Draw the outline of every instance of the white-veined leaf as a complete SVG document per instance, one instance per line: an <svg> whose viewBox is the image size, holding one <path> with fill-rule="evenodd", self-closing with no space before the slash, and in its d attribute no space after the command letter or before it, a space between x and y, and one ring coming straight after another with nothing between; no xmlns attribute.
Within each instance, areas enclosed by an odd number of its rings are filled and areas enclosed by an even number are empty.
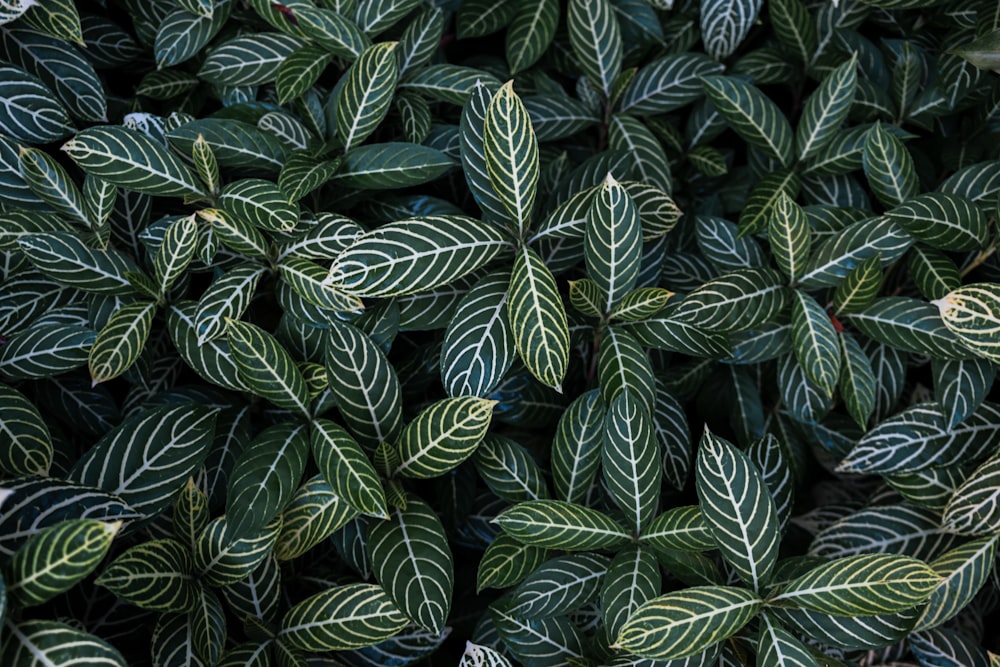
<svg viewBox="0 0 1000 667"><path fill-rule="evenodd" d="M373 522L369 530L368 537L372 566L376 579L395 604L414 622L432 632L441 633L450 609L454 583L454 562L443 526L433 509L413 495L407 495L405 511L394 507L387 521Z"/></svg>
<svg viewBox="0 0 1000 667"><path fill-rule="evenodd" d="M63 144L62 149L85 172L99 177L120 187L147 194L165 196L202 196L204 192L194 173L178 158L164 147L138 132L125 127L99 126L85 129Z"/></svg>
<svg viewBox="0 0 1000 667"><path fill-rule="evenodd" d="M619 633L613 647L623 649L641 657L672 660L698 654L708 647L736 633L756 615L764 603L754 593L745 589L721 586L695 586L652 599L641 606L631 615Z"/></svg>
<svg viewBox="0 0 1000 667"><path fill-rule="evenodd" d="M213 439L217 410L191 403L142 410L106 433L98 442L80 457L67 475L70 480L104 490L119 496L137 511L147 516L153 516L166 509L191 475L202 465L209 453Z"/></svg>
<svg viewBox="0 0 1000 667"><path fill-rule="evenodd" d="M782 586L781 592L769 599L769 604L797 606L822 613L844 616L865 616L903 611L925 601L941 582L941 577L925 563L912 557L889 554L867 554L837 559L816 567Z"/></svg>
<svg viewBox="0 0 1000 667"><path fill-rule="evenodd" d="M762 5L762 0L701 0L699 14L703 43L708 54L717 60L724 60L734 53L756 21Z"/></svg>
<svg viewBox="0 0 1000 667"><path fill-rule="evenodd" d="M372 584L351 584L332 588L313 595L292 607L283 618L278 636L279 640L295 648L310 652L341 651L373 645L394 635L408 623L407 619L379 587Z"/></svg>
<svg viewBox="0 0 1000 667"><path fill-rule="evenodd" d="M532 374L544 384L559 390L567 369L569 358L569 332L566 311L553 276L539 255L530 247L523 247L515 259L508 294L508 316L519 355Z"/></svg>
<svg viewBox="0 0 1000 667"><path fill-rule="evenodd" d="M623 49L620 26L609 0L570 0L566 22L569 34L570 44L580 67L586 75L606 96L610 97L613 83L621 71Z"/></svg>
<svg viewBox="0 0 1000 667"><path fill-rule="evenodd" d="M497 227L462 216L446 216L429 216L386 224L361 236L335 259L330 269L328 281L347 294L367 297L404 295L432 289L458 279L485 265L511 244Z"/></svg>
<svg viewBox="0 0 1000 667"><path fill-rule="evenodd" d="M501 86L493 97L486 111L484 123L484 152L487 171L493 190L516 225L521 238L527 233L533 209L539 172L538 145L527 110L513 89L513 80Z"/></svg>
<svg viewBox="0 0 1000 667"><path fill-rule="evenodd" d="M765 586L777 561L780 525L774 502L760 472L747 456L731 444L706 431L701 441L696 470L696 485L702 514L722 555L744 581L759 590Z"/></svg>
<svg viewBox="0 0 1000 667"><path fill-rule="evenodd" d="M361 331L351 324L331 323L327 339L325 361L328 372L338 380L331 384L331 390L336 397L339 410L346 424L365 446L372 449L382 442L395 442L403 428L401 389L395 370L379 347Z"/></svg>
<svg viewBox="0 0 1000 667"><path fill-rule="evenodd" d="M336 121L338 137L346 152L358 145L371 135L388 113L399 73L399 69L396 51L397 42L381 42L366 49L351 66L345 75L346 80L337 98Z"/></svg>

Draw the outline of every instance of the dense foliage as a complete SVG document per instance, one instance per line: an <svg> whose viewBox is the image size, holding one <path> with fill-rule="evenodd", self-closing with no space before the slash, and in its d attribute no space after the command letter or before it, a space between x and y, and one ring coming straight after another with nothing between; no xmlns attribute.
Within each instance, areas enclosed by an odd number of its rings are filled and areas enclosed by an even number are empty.
<svg viewBox="0 0 1000 667"><path fill-rule="evenodd" d="M995 573L1000 525L1000 406L993 388L1000 356L1000 263L995 255L1000 183L1000 15L995 0L283 0L0 0L0 663L5 667L87 665L627 667L999 664L1000 580Z"/></svg>

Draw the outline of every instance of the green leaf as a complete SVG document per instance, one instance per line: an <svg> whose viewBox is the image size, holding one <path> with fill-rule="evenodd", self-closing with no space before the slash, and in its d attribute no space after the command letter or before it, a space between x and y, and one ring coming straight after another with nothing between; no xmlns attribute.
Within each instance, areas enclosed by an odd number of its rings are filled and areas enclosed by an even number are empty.
<svg viewBox="0 0 1000 667"><path fill-rule="evenodd" d="M498 87L493 87L489 83L478 80L463 108L460 124L460 155L465 179L476 203L489 221L506 221L506 207L493 188L485 155L485 121L488 109Z"/></svg>
<svg viewBox="0 0 1000 667"><path fill-rule="evenodd" d="M498 601L489 607L490 617L497 632L504 645L517 660L524 664L536 665L540 667L557 667L584 659L583 643L584 639L579 631L567 617L558 617L535 620L520 619L507 612L503 601Z"/></svg>
<svg viewBox="0 0 1000 667"><path fill-rule="evenodd" d="M957 361L932 360L932 370L934 377L935 398L945 411L946 424L949 429L954 428L963 422L981 406L996 378L997 368L993 363L978 359Z"/></svg>
<svg viewBox="0 0 1000 667"><path fill-rule="evenodd" d="M460 106L466 104L478 84L485 83L493 90L499 88L500 82L491 74L483 70L465 66L443 63L428 65L406 73L401 79L398 89L403 92L416 93L435 101L441 101Z"/></svg>
<svg viewBox="0 0 1000 667"><path fill-rule="evenodd" d="M870 506L839 519L816 534L809 548L809 555L830 558L838 558L876 552L893 553L911 556L928 560L949 547L954 541L942 528L940 514L905 504Z"/></svg>
<svg viewBox="0 0 1000 667"><path fill-rule="evenodd" d="M596 476L601 460L601 449L604 432L604 405L598 388L580 395L568 406L559 419L552 445L552 476L557 495L563 500L573 503L583 502Z"/></svg>
<svg viewBox="0 0 1000 667"><path fill-rule="evenodd" d="M294 14L298 22L298 28L312 40L335 56L349 60L356 59L366 47L370 46L371 42L362 32L357 24L333 10L296 3ZM280 20L287 26L287 18L281 15Z"/></svg>
<svg viewBox="0 0 1000 667"><path fill-rule="evenodd" d="M62 149L84 172L97 176L120 187L147 194L162 196L203 196L204 192L193 172L163 146L134 130L115 126L99 126L85 129L63 144Z"/></svg>
<svg viewBox="0 0 1000 667"><path fill-rule="evenodd" d="M310 415L308 394L303 376L288 353L273 336L256 325L229 318L226 322L226 329L229 346L240 376L255 393L280 407L306 416Z"/></svg>
<svg viewBox="0 0 1000 667"><path fill-rule="evenodd" d="M85 207L82 193L62 166L46 153L38 149L21 147L18 157L18 162L21 177L31 190L57 212L89 225L89 219Z"/></svg>
<svg viewBox="0 0 1000 667"><path fill-rule="evenodd" d="M328 419L317 419L312 422L311 448L316 465L334 492L348 504L359 512L378 518L385 518L387 514L384 492L375 469L357 442L342 428Z"/></svg>
<svg viewBox="0 0 1000 667"><path fill-rule="evenodd" d="M194 145L200 138L211 148L220 166L270 173L276 173L281 169L288 151L280 139L270 133L258 129L255 125L229 118L204 118L182 124L166 133L169 144L176 150L185 155L192 153Z"/></svg>
<svg viewBox="0 0 1000 667"><path fill-rule="evenodd" d="M847 117L853 103L857 86L857 54L831 71L806 101L800 121L796 129L796 147L799 160L804 161L814 158L835 139ZM802 60L809 63L814 54L810 50ZM784 5L799 4L798 0L785 0Z"/></svg>
<svg viewBox="0 0 1000 667"><path fill-rule="evenodd" d="M141 516L119 498L109 493L93 488L49 477L22 477L6 480L3 485L7 501L0 510L0 553L6 562L29 537L42 529L68 519L91 519L108 522L135 520Z"/></svg>
<svg viewBox="0 0 1000 667"><path fill-rule="evenodd" d="M215 280L203 294L194 314L194 326L197 333L199 346L214 341L226 333L226 319L237 319L242 316L249 304L258 283L267 270L263 266L248 263L236 266Z"/></svg>
<svg viewBox="0 0 1000 667"><path fill-rule="evenodd" d="M181 404L140 410L110 430L92 447L81 456L68 474L69 479L117 495L136 511L146 516L153 516L167 508L192 474L203 464L211 449L217 413L215 409L193 404Z"/></svg>
<svg viewBox="0 0 1000 667"><path fill-rule="evenodd" d="M661 474L657 443L654 439L652 426L649 414L651 405L644 405L634 397L632 392L626 387L607 403L608 407L604 423L604 436L602 446L602 464L606 486L612 499L623 513L633 533L638 534L652 522L658 507Z"/></svg>
<svg viewBox="0 0 1000 667"><path fill-rule="evenodd" d="M671 509L657 516L642 532L639 537L639 541L659 549L678 551L708 551L716 548L716 543L698 506L684 506Z"/></svg>
<svg viewBox="0 0 1000 667"><path fill-rule="evenodd" d="M729 443L706 431L701 441L696 467L696 486L703 517L722 555L744 581L760 591L768 582L778 556L780 524L773 500L760 472L748 457Z"/></svg>
<svg viewBox="0 0 1000 667"><path fill-rule="evenodd" d="M448 326L441 351L441 380L449 396L485 396L495 389L516 358L512 328L508 318L507 293L510 277L507 272L494 272L482 278L462 297Z"/></svg>
<svg viewBox="0 0 1000 667"><path fill-rule="evenodd" d="M131 258L113 249L99 250L86 245L75 232L56 232L22 235L17 244L35 268L52 279L71 287L100 294L118 295L131 294L134 290L128 277L130 273L141 273L140 269Z"/></svg>
<svg viewBox="0 0 1000 667"><path fill-rule="evenodd" d="M300 212L298 205L289 203L281 190L272 182L260 179L245 179L226 185L217 201L220 207L233 217L266 231L287 232L293 229L299 222Z"/></svg>
<svg viewBox="0 0 1000 667"><path fill-rule="evenodd" d="M585 553L567 555L551 559L543 564L518 585L504 601L504 611L518 618L534 620L564 615L584 605L598 595L610 562L606 556Z"/></svg>
<svg viewBox="0 0 1000 667"><path fill-rule="evenodd" d="M739 216L739 235L742 237L764 231L769 224L773 209L782 196L786 196L794 200L798 195L801 188L801 183L798 171L794 169L776 169L764 175L754 186Z"/></svg>
<svg viewBox="0 0 1000 667"><path fill-rule="evenodd" d="M207 585L215 587L230 586L248 579L268 558L274 547L280 532L282 519L279 515L261 529L241 538L235 538L226 516L217 517L210 522L199 536L192 552L196 571L200 580Z"/></svg>
<svg viewBox="0 0 1000 667"><path fill-rule="evenodd" d="M756 268L734 271L709 281L686 296L679 304L673 316L678 322L694 326L707 331L724 333L751 329L775 317L785 306L788 300L789 292L780 275L772 269Z"/></svg>
<svg viewBox="0 0 1000 667"><path fill-rule="evenodd" d="M297 151L290 154L283 167L277 181L279 189L284 193L288 202L295 202L301 200L326 184L336 172L340 165L341 161L339 157L329 160L322 160L313 156L306 151Z"/></svg>
<svg viewBox="0 0 1000 667"><path fill-rule="evenodd" d="M663 310L670 298L674 296L674 292L658 287L648 287L644 288L637 288L625 296L622 301L610 314L611 319L629 322L645 320L654 316Z"/></svg>
<svg viewBox="0 0 1000 667"><path fill-rule="evenodd" d="M961 486L956 489L944 510L940 523L947 531L963 535L977 535L997 532L1000 527L1000 510L997 501L997 480L1000 480L1000 456L994 455L971 473Z"/></svg>
<svg viewBox="0 0 1000 667"><path fill-rule="evenodd" d="M513 2L493 3L505 6L503 11L511 13L505 41L505 56L512 76L531 68L543 55L553 40L559 22L560 8L557 0L517 0Z"/></svg>
<svg viewBox="0 0 1000 667"><path fill-rule="evenodd" d="M25 329L10 338L0 352L0 374L8 378L21 379L51 377L74 369L86 364L89 351L97 335L92 330L78 325L42 324Z"/></svg>
<svg viewBox="0 0 1000 667"><path fill-rule="evenodd" d="M152 46L157 65L162 68L178 65L196 57L222 29L231 13L233 2L226 2L215 12L210 15L199 15L180 9L171 12L164 17L156 30L155 41Z"/></svg>
<svg viewBox="0 0 1000 667"><path fill-rule="evenodd" d="M275 81L279 104L285 104L306 93L319 80L326 68L333 60L334 56L321 46L309 44L294 50L281 64L277 72Z"/></svg>
<svg viewBox="0 0 1000 667"><path fill-rule="evenodd" d="M604 402L610 406L617 395L626 390L630 391L631 398L646 415L651 414L654 408L656 391L653 370L646 353L635 339L626 331L615 328L608 328L601 339L597 362L597 376Z"/></svg>
<svg viewBox="0 0 1000 667"><path fill-rule="evenodd" d="M702 38L705 48L709 55L718 60L722 60L733 54L749 32L752 26L756 22L762 4L761 0L701 0L699 13Z"/></svg>
<svg viewBox="0 0 1000 667"><path fill-rule="evenodd" d="M527 448L506 437L490 434L485 437L474 453L473 461L479 475L494 494L511 503L546 499L550 496L542 469Z"/></svg>
<svg viewBox="0 0 1000 667"><path fill-rule="evenodd" d="M702 78L706 95L716 109L734 131L748 143L764 150L779 161L781 166L788 167L792 163L793 135L790 124L777 106L753 86L733 77L713 75ZM703 0L707 2L721 2L735 5L758 4L757 0Z"/></svg>
<svg viewBox="0 0 1000 667"><path fill-rule="evenodd" d="M981 209L967 199L957 195L935 192L910 197L900 205L886 212L886 216L893 220L916 238L935 248L952 251L975 250L985 246L990 236L986 218Z"/></svg>
<svg viewBox="0 0 1000 667"><path fill-rule="evenodd" d="M258 32L251 36L241 36L230 39L212 50L199 69L198 76L208 82L220 85L237 86L258 85L271 82L275 79L280 65L302 43L297 38L279 33Z"/></svg>
<svg viewBox="0 0 1000 667"><path fill-rule="evenodd" d="M613 83L621 71L623 47L619 23L609 0L570 0L566 22L571 47L581 70L605 96L610 97Z"/></svg>
<svg viewBox="0 0 1000 667"><path fill-rule="evenodd" d="M373 571L378 582L396 605L415 623L433 633L441 633L449 613L454 585L454 563L443 526L433 509L413 495L406 495L406 510L393 508L387 521L373 523L369 529L368 540Z"/></svg>
<svg viewBox="0 0 1000 667"><path fill-rule="evenodd" d="M102 639L64 623L47 620L25 620L16 624L10 621L5 624L5 639L0 656L0 661L13 667L41 665L63 665L82 661L86 664L114 667L127 667L127 662L117 649Z"/></svg>
<svg viewBox="0 0 1000 667"><path fill-rule="evenodd" d="M305 425L282 423L263 430L243 451L237 458L228 483L226 503L227 537L230 541L244 539L260 530L282 511L292 497L302 477L310 450L309 435Z"/></svg>
<svg viewBox="0 0 1000 667"><path fill-rule="evenodd" d="M424 410L403 429L398 441L400 462L393 474L422 479L440 476L456 467L473 453L483 438L490 423L496 400L467 396L440 400Z"/></svg>
<svg viewBox="0 0 1000 667"><path fill-rule="evenodd" d="M196 252L198 243L198 229L195 214L177 220L169 226L163 236L162 242L153 260L154 275L159 287L158 293L161 298L165 297L173 285L187 269Z"/></svg>
<svg viewBox="0 0 1000 667"><path fill-rule="evenodd" d="M346 424L366 447L373 448L382 442L395 442L403 428L401 389L395 370L379 347L374 344L363 332L351 325L338 323L330 325L326 346L325 362L329 373L339 381L331 383L331 390L336 398L339 410Z"/></svg>
<svg viewBox="0 0 1000 667"><path fill-rule="evenodd" d="M639 606L656 597L661 589L661 576L657 559L650 548L639 545L624 550L615 555L610 564L600 594L600 603L603 619L609 637L617 637L627 620Z"/></svg>
<svg viewBox="0 0 1000 667"><path fill-rule="evenodd" d="M775 0L769 4L769 18L778 39L785 48L793 53L801 63L806 64L812 63L818 44L817 30L815 17L811 15L801 0Z"/></svg>
<svg viewBox="0 0 1000 667"><path fill-rule="evenodd" d="M44 476L48 474L54 454L53 442L47 425L37 407L16 389L0 383L0 428L5 446L0 452L0 470L9 475L31 475Z"/></svg>
<svg viewBox="0 0 1000 667"><path fill-rule="evenodd" d="M485 36L500 31L509 24L514 15L517 8L517 4L501 0L471 0L462 3L458 9L456 17L456 30L458 39L468 39Z"/></svg>
<svg viewBox="0 0 1000 667"><path fill-rule="evenodd" d="M394 190L426 183L438 178L456 164L449 156L434 148L405 142L390 142L362 145L345 154L338 172L330 182L341 186L363 190Z"/></svg>
<svg viewBox="0 0 1000 667"><path fill-rule="evenodd" d="M496 227L463 216L442 214L389 223L361 236L346 250L337 257L331 267L328 282L349 295L373 297L405 295L432 289L456 280L484 266L511 244Z"/></svg>
<svg viewBox="0 0 1000 667"><path fill-rule="evenodd" d="M121 522L105 523L90 519L76 519L62 522L35 533L14 555L5 574L10 580L7 591L12 603L25 607L41 604L70 589L90 574L104 558L114 538L121 526Z"/></svg>
<svg viewBox="0 0 1000 667"><path fill-rule="evenodd" d="M838 334L841 362L838 386L848 412L857 424L864 429L873 413L876 405L877 381L870 360L854 337L844 331Z"/></svg>
<svg viewBox="0 0 1000 667"><path fill-rule="evenodd" d="M656 187L668 193L672 190L672 180L669 161L663 148L651 130L640 120L624 114L616 114L611 117L608 135L608 145L613 150L626 150L633 156L635 174L640 182Z"/></svg>
<svg viewBox="0 0 1000 667"><path fill-rule="evenodd" d="M247 222L233 217L220 209L200 209L196 215L210 224L211 234L227 247L248 258L263 260L269 259L270 253L270 245L263 233Z"/></svg>
<svg viewBox="0 0 1000 667"><path fill-rule="evenodd" d="M127 371L138 359L144 348L152 328L153 318L157 310L157 303L136 301L123 306L113 313L111 317L99 333L89 353L89 366L91 378L95 384L115 378Z"/></svg>
<svg viewBox="0 0 1000 667"><path fill-rule="evenodd" d="M193 563L191 555L183 545L173 539L157 539L144 542L128 549L105 568L95 583L108 589L118 597L142 609L167 612L184 612L192 610L197 603L198 590L200 585L193 575Z"/></svg>
<svg viewBox="0 0 1000 667"><path fill-rule="evenodd" d="M950 620L967 607L986 583L993 568L997 550L997 536L991 535L970 541L949 551L930 563L930 567L943 579L930 595L928 602L914 629L919 631L937 627Z"/></svg>
<svg viewBox="0 0 1000 667"><path fill-rule="evenodd" d="M539 172L538 146L527 110L513 89L512 79L502 86L493 97L486 111L484 123L484 151L486 168L493 190L511 218L516 224L520 238L525 236L531 221Z"/></svg>
<svg viewBox="0 0 1000 667"><path fill-rule="evenodd" d="M887 207L898 206L917 195L919 186L912 158L900 139L883 129L879 122L866 135L863 159L864 172L869 184L879 201Z"/></svg>
<svg viewBox="0 0 1000 667"><path fill-rule="evenodd" d="M584 254L588 276L601 288L608 309L618 305L622 298L635 287L639 273L641 249L641 229L638 209L625 189L609 174L602 185L598 189L587 214Z"/></svg>
<svg viewBox="0 0 1000 667"><path fill-rule="evenodd" d="M548 550L540 547L522 544L509 535L500 532L486 549L479 563L477 577L477 592L487 588L505 588L516 585L539 567L548 557Z"/></svg>
<svg viewBox="0 0 1000 667"><path fill-rule="evenodd" d="M768 613L759 615L760 627L757 646L757 664L763 667L820 667L817 659L802 642L791 633L780 625L772 620Z"/></svg>
<svg viewBox="0 0 1000 667"><path fill-rule="evenodd" d="M779 593L769 599L769 604L789 604L823 613L844 616L863 616L899 612L924 602L941 582L941 577L925 563L907 556L887 554L867 554L837 559L817 567L785 584Z"/></svg>
<svg viewBox="0 0 1000 667"><path fill-rule="evenodd" d="M397 608L389 597L376 585L359 583L335 587L313 595L292 607L283 617L278 637L280 641L292 647L310 652L341 651L370 646L395 635L407 624L408 620Z"/></svg>
<svg viewBox="0 0 1000 667"><path fill-rule="evenodd" d="M962 279L958 268L949 256L939 250L921 245L915 245L907 254L907 269L915 284L922 295L929 300L933 300L942 298L951 291L960 287Z"/></svg>
<svg viewBox="0 0 1000 667"><path fill-rule="evenodd" d="M196 485L192 476L178 495L174 505L171 520L175 537L183 543L192 548L196 542L198 536L205 528L209 520L208 497Z"/></svg>
<svg viewBox="0 0 1000 667"><path fill-rule="evenodd" d="M793 284L803 274L810 255L812 235L808 220L802 208L782 191L772 209L768 229L768 237L775 262Z"/></svg>
<svg viewBox="0 0 1000 667"><path fill-rule="evenodd" d="M829 316L823 308L814 298L799 290L793 292L791 315L793 349L796 357L810 381L828 395L832 395L840 374L842 359L837 332Z"/></svg>
<svg viewBox="0 0 1000 667"><path fill-rule="evenodd" d="M276 560L287 561L299 557L328 538L335 532L358 516L358 512L335 493L322 475L317 475L303 484L296 492L281 515L281 531L278 536L273 553Z"/></svg>
<svg viewBox="0 0 1000 667"><path fill-rule="evenodd" d="M328 274L327 270L315 262L297 257L285 257L278 267L282 280L298 295L307 302L327 311L339 313L358 313L364 309L364 305L360 298L344 294L325 282Z"/></svg>
<svg viewBox="0 0 1000 667"><path fill-rule="evenodd" d="M967 359L975 356L962 342L962 338L949 328L945 320L939 313L944 300L937 302L937 307L922 300L906 297L890 297L879 297L865 310L849 315L850 322L872 339L900 350L917 354L923 354L943 359Z"/></svg>
<svg viewBox="0 0 1000 667"><path fill-rule="evenodd" d="M66 111L49 88L41 80L17 67L8 65L0 65L0 81L4 82L5 105L0 106L0 126L4 127L5 133L17 142L45 144L62 139L74 132L74 127Z"/></svg>
<svg viewBox="0 0 1000 667"><path fill-rule="evenodd" d="M992 423L1000 414L1000 405L985 402L963 423L949 428L942 408L936 403L919 403L910 406L881 422L862 436L846 458L840 462L839 470L846 472L908 472L930 467L952 466L969 459L977 460L989 454L995 438L1000 431L1000 424Z"/></svg>
<svg viewBox="0 0 1000 667"><path fill-rule="evenodd" d="M837 286L834 297L835 314L839 316L845 313L852 313L864 310L877 298L883 280L881 254L875 254L859 263L845 275L843 281Z"/></svg>
<svg viewBox="0 0 1000 667"><path fill-rule="evenodd" d="M372 134L388 113L399 74L396 53L397 42L383 42L367 48L345 73L346 81L337 98L336 122L339 141L344 145L344 152L349 151Z"/></svg>
<svg viewBox="0 0 1000 667"><path fill-rule="evenodd" d="M548 500L521 502L500 514L495 520L505 532L524 544L547 548L580 551L610 548L621 544L629 538L629 532L616 521L599 511L564 501Z"/></svg>
<svg viewBox="0 0 1000 667"><path fill-rule="evenodd" d="M725 69L723 65L702 54L691 52L669 54L654 60L640 67L623 94L620 105L620 111L638 115L655 115L673 111L699 99L703 96L702 77L719 74Z"/></svg>
<svg viewBox="0 0 1000 667"><path fill-rule="evenodd" d="M644 658L674 660L694 655L736 633L758 613L763 603L753 592L737 588L721 586L695 586L655 598L640 606L629 618L618 635L614 646Z"/></svg>
<svg viewBox="0 0 1000 667"><path fill-rule="evenodd" d="M542 383L559 390L566 373L569 359L569 332L566 312L553 276L539 255L530 248L524 246L515 258L508 295L508 315L518 353L531 373Z"/></svg>

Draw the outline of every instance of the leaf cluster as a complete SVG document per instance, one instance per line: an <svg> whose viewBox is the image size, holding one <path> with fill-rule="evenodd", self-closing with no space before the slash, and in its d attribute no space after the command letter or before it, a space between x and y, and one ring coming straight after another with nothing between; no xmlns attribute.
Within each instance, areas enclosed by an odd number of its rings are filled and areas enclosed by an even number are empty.
<svg viewBox="0 0 1000 667"><path fill-rule="evenodd" d="M0 665L272 666L650 667L999 664L1000 582L995 571L1000 530L1000 398L993 389L1000 357L1000 263L996 255L1000 180L1000 8L992 0L146 0L0 0Z"/></svg>

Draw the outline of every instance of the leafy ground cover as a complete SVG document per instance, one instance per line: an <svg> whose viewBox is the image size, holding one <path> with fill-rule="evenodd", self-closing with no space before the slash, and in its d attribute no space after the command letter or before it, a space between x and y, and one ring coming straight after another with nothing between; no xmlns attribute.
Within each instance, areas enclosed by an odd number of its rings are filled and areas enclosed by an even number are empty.
<svg viewBox="0 0 1000 667"><path fill-rule="evenodd" d="M988 0L238 0L0 0L0 666L339 667L426 665L433 667L998 666L997 544L1000 525L1000 403L993 387L1000 355L1000 266L996 254L1000 164L1000 3Z"/></svg>

